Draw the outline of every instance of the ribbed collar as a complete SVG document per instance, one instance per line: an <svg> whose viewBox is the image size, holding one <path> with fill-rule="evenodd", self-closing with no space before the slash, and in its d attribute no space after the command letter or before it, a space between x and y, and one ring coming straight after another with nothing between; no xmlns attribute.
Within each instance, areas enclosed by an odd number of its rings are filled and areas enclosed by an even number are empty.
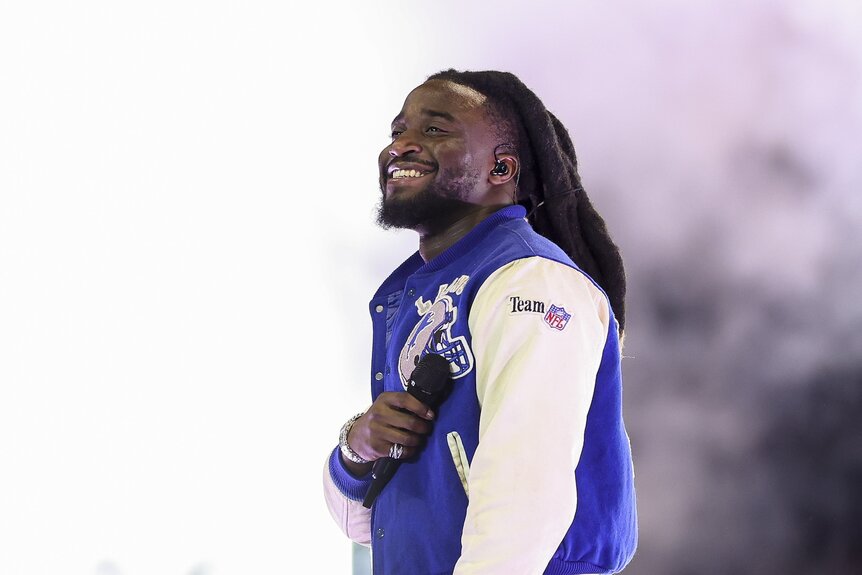
<svg viewBox="0 0 862 575"><path fill-rule="evenodd" d="M469 251L485 236L492 230L502 224L515 219L523 219L526 215L526 209L519 205L511 205L497 211L487 217L471 229L466 235L418 269L414 274L423 274L435 272L447 266Z"/></svg>
<svg viewBox="0 0 862 575"><path fill-rule="evenodd" d="M461 239L428 262L424 263L418 251L413 254L398 267L383 283L376 293L375 298L387 294L393 289L400 289L406 279L411 275L425 274L432 273L444 268L468 252L485 236L498 226L513 220L522 219L526 216L526 209L519 205L512 205L501 209L487 217L474 227Z"/></svg>

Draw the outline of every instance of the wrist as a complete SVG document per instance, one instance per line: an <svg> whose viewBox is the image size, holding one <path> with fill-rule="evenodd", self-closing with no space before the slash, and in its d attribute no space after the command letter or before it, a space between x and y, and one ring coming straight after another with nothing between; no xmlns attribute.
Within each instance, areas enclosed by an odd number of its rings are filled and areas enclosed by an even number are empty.
<svg viewBox="0 0 862 575"><path fill-rule="evenodd" d="M355 452L350 446L348 442L349 433L353 425L365 412L361 412L351 418L342 426L339 437L339 444L342 460L347 468L353 472L358 465L364 468L372 462L365 459Z"/></svg>
<svg viewBox="0 0 862 575"><path fill-rule="evenodd" d="M344 457L340 452L338 456L344 470L353 478L357 480L362 480L367 478L373 469L373 462L362 464L356 463Z"/></svg>

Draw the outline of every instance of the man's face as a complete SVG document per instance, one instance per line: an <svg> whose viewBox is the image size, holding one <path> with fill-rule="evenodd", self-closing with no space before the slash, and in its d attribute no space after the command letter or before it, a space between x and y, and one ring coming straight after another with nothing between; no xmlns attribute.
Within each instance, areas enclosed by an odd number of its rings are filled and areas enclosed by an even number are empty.
<svg viewBox="0 0 862 575"><path fill-rule="evenodd" d="M478 206L493 204L489 193L490 185L487 177L494 164L494 149L497 143L484 111L485 96L474 90L448 81L432 80L419 86L408 95L401 111L392 122L392 141L379 155L381 198L378 221L382 226L416 229L429 229L454 220Z"/></svg>

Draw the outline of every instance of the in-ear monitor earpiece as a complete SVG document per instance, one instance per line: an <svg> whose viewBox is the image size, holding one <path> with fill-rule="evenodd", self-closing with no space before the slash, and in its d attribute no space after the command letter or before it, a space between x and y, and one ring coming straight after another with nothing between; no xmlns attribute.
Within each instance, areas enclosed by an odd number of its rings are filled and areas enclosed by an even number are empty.
<svg viewBox="0 0 862 575"><path fill-rule="evenodd" d="M497 160L494 167L490 173L493 175L506 175L508 172L508 167L506 163L501 160Z"/></svg>

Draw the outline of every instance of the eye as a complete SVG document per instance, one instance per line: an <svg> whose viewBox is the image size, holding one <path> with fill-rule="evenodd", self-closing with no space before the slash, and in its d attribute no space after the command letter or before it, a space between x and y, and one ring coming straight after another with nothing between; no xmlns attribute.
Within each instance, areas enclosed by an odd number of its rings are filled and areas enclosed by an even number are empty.
<svg viewBox="0 0 862 575"><path fill-rule="evenodd" d="M425 129L425 133L432 134L442 134L446 133L444 130L436 126L430 126ZM401 135L404 131L403 129L393 128L390 134L390 138L394 139Z"/></svg>

